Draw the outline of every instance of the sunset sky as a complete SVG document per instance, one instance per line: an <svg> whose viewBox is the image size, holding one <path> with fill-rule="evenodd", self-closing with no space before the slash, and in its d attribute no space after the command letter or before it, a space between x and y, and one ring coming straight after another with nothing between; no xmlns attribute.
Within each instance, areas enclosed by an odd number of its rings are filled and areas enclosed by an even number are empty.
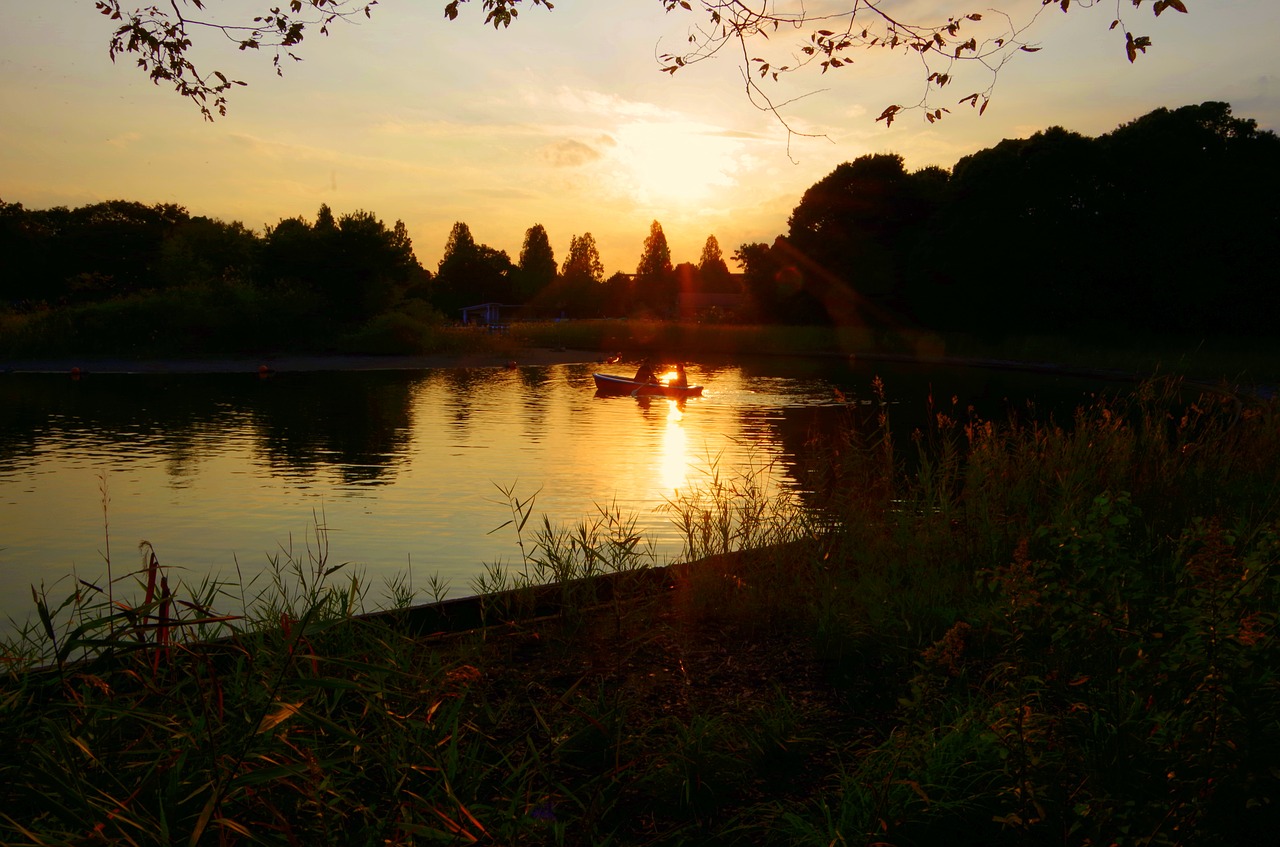
<svg viewBox="0 0 1280 847"><path fill-rule="evenodd" d="M954 101L989 82L978 70L966 70L935 102L953 112L938 124L909 112L888 128L874 120L887 104L919 101L923 81L918 59L884 52L856 52L854 65L822 76L814 69L776 88L778 101L809 93L785 111L794 127L826 138L791 138L773 116L753 108L744 95L739 65L730 53L670 76L658 70L657 54L682 50L692 14L664 14L659 0L556 0L554 12L528 7L507 31L484 26L480 0L464 5L457 21L444 20L444 0L382 0L369 22L334 26L328 39L313 32L277 78L266 55L240 54L211 33L199 45L202 66L251 83L233 91L227 116L210 123L169 88L153 86L126 56L113 65L106 54L113 23L95 12L92 0L10 0L0 16L0 199L33 209L117 199L183 204L193 214L240 221L259 231L287 216L313 217L323 202L337 213L370 210L388 223L405 220L421 264L434 272L454 221L467 222L475 239L517 258L528 227L545 225L560 263L574 234L594 233L608 273L635 270L652 219L662 223L675 261L696 261L707 236L714 233L728 257L738 245L785 234L787 218L805 190L840 163L868 153L900 153L910 169L952 164L967 153L1055 125L1096 136L1153 109L1220 99L1269 130L1280 128L1280 4L1273 0L1185 0L1189 15L1119 2L1131 30L1151 36L1155 45L1132 66L1125 59L1123 34L1108 31L1117 3L1044 12L1028 38L1042 48L1004 68L985 116ZM884 0L914 21L978 11L992 21L988 7L938 0ZM272 4L267 0L212 0L218 16L250 18ZM1041 0L1007 0L998 6L1021 21L1040 7ZM770 49L792 52L798 40L781 31Z"/></svg>

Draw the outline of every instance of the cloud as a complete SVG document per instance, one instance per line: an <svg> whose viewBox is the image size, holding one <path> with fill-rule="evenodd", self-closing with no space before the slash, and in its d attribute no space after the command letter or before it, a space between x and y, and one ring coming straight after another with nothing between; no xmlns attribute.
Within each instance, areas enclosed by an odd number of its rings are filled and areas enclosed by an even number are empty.
<svg viewBox="0 0 1280 847"><path fill-rule="evenodd" d="M672 114L669 110L649 102L629 100L619 96L598 91L583 89L574 89L563 85L554 94L552 100L554 104L568 112L576 114L584 114L611 119L652 119L667 118Z"/></svg>
<svg viewBox="0 0 1280 847"><path fill-rule="evenodd" d="M229 141L245 149L252 159L266 159L273 160L334 162L341 157L335 150L308 145L301 145L289 142L274 141L243 133L232 132L227 137Z"/></svg>
<svg viewBox="0 0 1280 847"><path fill-rule="evenodd" d="M583 142L571 139L566 139L546 146L539 153L540 157L553 167L564 168L579 167L601 159L603 155L599 150Z"/></svg>
<svg viewBox="0 0 1280 847"><path fill-rule="evenodd" d="M704 134L715 137L728 138L752 141L770 141L775 140L769 135L754 131L739 130L733 129L708 130Z"/></svg>
<svg viewBox="0 0 1280 847"><path fill-rule="evenodd" d="M410 176L417 178L438 175L441 169L431 164L389 155L375 155L353 154L331 148L287 142L277 142L242 133L232 133L228 137L231 142L243 148L251 161L281 163L281 169L292 169L322 165L329 169L348 168L364 173L381 173L399 178ZM331 182L330 176L326 174L325 182Z"/></svg>
<svg viewBox="0 0 1280 847"><path fill-rule="evenodd" d="M106 143L114 147L123 148L129 147L143 138L142 134L137 132L127 132L123 134L110 139Z"/></svg>
<svg viewBox="0 0 1280 847"><path fill-rule="evenodd" d="M535 201L542 200L544 195L535 191L519 188L515 188L509 185L487 187L473 187L465 190L469 196L500 200L509 203L524 201Z"/></svg>

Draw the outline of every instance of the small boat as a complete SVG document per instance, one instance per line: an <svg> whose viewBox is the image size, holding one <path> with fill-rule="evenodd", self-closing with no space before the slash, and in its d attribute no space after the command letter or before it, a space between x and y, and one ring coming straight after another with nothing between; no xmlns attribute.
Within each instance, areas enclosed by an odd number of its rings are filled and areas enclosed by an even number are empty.
<svg viewBox="0 0 1280 847"><path fill-rule="evenodd" d="M629 377L595 373L593 375L598 394L630 396L661 396L677 398L697 397L702 395L704 386L698 385L677 386L658 382L641 382Z"/></svg>

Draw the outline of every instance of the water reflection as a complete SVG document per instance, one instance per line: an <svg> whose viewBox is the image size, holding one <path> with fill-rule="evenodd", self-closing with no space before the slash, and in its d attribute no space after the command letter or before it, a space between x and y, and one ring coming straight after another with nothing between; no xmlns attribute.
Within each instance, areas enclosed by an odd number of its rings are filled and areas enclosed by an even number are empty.
<svg viewBox="0 0 1280 847"><path fill-rule="evenodd" d="M9 374L0 381L0 463L17 463L43 444L60 443L64 449L162 455L169 473L176 481L197 473L201 457L217 447L207 442L222 433L250 434L264 463L274 471L309 477L323 467L336 467L344 484L387 484L409 438L412 385L423 377L394 372L284 374L263 381L255 375L93 375L77 381L49 375Z"/></svg>
<svg viewBox="0 0 1280 847"><path fill-rule="evenodd" d="M849 410L875 411L871 378L890 369L860 368L846 361L771 360L690 366L690 378L708 386L704 398L596 397L589 365L502 369L256 375L89 376L75 383L64 375L0 374L0 604L0 615L24 615L28 584L100 569L106 545L101 487L105 478L112 549L130 557L139 538L154 542L162 560L186 568L188 576L240 570L243 578L317 519L329 527L332 557L364 567L374 583L411 565L420 573L438 573L462 594L483 563L516 560L520 551L510 531L488 534L506 518L496 486L537 497L536 512L568 524L594 513L596 505L618 505L667 556L679 553L678 535L661 507L673 494L698 487L712 467L727 478L743 469L776 466L770 485L799 494L806 488L805 445L815 432L830 430ZM939 380L938 395L1016 396L1016 387L966 384L967 376L898 370L885 376L901 445L912 428L927 423L926 396Z"/></svg>
<svg viewBox="0 0 1280 847"><path fill-rule="evenodd" d="M688 438L682 423L684 415L683 402L673 399L667 399L663 402L667 409L660 454L660 476L663 488L670 492L684 488L691 464L691 458L688 452Z"/></svg>
<svg viewBox="0 0 1280 847"><path fill-rule="evenodd" d="M403 465L411 433L411 401L415 386L424 379L404 372L332 373L285 374L259 383L257 396L252 398L252 420L260 450L272 471L310 478L324 467L333 467L344 485L384 485L393 483L399 466Z"/></svg>

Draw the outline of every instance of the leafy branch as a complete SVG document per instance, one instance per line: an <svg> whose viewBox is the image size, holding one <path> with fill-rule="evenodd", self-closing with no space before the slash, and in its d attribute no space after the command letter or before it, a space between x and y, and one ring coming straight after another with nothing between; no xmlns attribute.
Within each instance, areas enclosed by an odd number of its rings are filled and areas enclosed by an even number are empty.
<svg viewBox="0 0 1280 847"><path fill-rule="evenodd" d="M156 84L169 83L179 95L191 100L207 120L213 120L213 111L225 116L227 103L226 94L233 86L248 85L244 81L232 79L219 70L204 72L197 68L189 54L193 46L192 32L205 29L220 33L240 50L271 50L277 75L283 75L282 58L301 61L291 50L302 42L310 26L326 36L333 21L351 19L361 14L368 19L377 0L370 0L362 7L345 0L290 0L281 6L274 6L248 23L221 23L204 14L209 0L168 0L168 9L155 5L128 10L121 6L121 0L95 0L95 6L101 14L118 23L109 45L109 55L113 62L122 54L136 54L136 65Z"/></svg>
<svg viewBox="0 0 1280 847"><path fill-rule="evenodd" d="M666 13L689 13L697 19L688 29L685 50L657 55L660 70L671 74L730 49L738 55L747 98L755 107L773 114L792 135L811 135L794 129L782 112L799 97L779 102L763 88L763 82L815 67L822 74L854 66L857 50L878 50L904 54L921 62L923 85L921 97L914 105L890 104L876 118L888 126L905 111L920 110L931 124L950 112L936 103L942 90L954 82L958 64L979 64L987 72L988 84L958 99L983 113L990 101L1000 70L1018 54L1040 50L1026 35L1041 14L1052 5L1064 12L1097 6L1113 0L1043 0L1021 23L1004 12L963 13L930 23L911 22L895 16L890 10L903 7L900 0L849 0L844 11L812 13L798 0L658 0ZM192 100L207 120L226 113L228 91L247 84L218 70L202 71L192 58L193 34L203 30L218 32L240 50L270 50L277 75L283 75L282 59L301 60L294 51L312 31L328 36L330 24L370 18L378 0L287 0L244 22L222 22L210 10L219 0L169 0L129 10L126 0L94 0L97 10L117 24L109 45L109 56L134 55L138 66L156 84L169 83L179 95ZM1152 45L1150 36L1136 35L1125 25L1120 9L1127 2L1137 9L1149 2L1155 17L1170 9L1187 14L1185 0L1114 0L1116 8L1111 28L1124 32L1126 56L1131 63ZM518 17L521 3L553 9L551 0L479 0L485 24L507 29ZM800 36L781 61L759 55L755 45L767 43L784 31ZM456 20L467 0L448 0L443 9L446 20Z"/></svg>
<svg viewBox="0 0 1280 847"><path fill-rule="evenodd" d="M685 51L658 55L662 71L670 74L715 57L729 45L741 53L748 98L759 109L773 113L790 133L796 134L761 84L769 79L776 83L784 76L815 67L823 74L853 66L857 50L881 50L916 58L921 63L924 91L915 105L889 104L877 118L888 126L905 111L920 110L931 124L950 111L935 104L941 90L955 81L957 65L965 63L981 65L987 73L988 85L957 100L985 113L1001 68L1020 54L1040 51L1026 36L1043 12L1052 5L1064 12L1099 5L1108 0L1045 0L1021 23L1005 12L960 14L930 23L914 23L892 15L893 0L854 0L845 11L811 14L800 1L792 4L793 12L773 0L750 6L743 0L661 0L665 11L694 13L700 19L689 28ZM788 56L780 61L759 55L754 46L789 30L799 35ZM1120 9L1125 0L1116 0L1116 13L1110 29L1122 28L1126 38L1126 55L1131 63L1152 44L1149 36L1135 36L1124 24ZM1184 0L1126 0L1137 8L1150 1L1156 17L1168 9L1187 13Z"/></svg>
<svg viewBox="0 0 1280 847"><path fill-rule="evenodd" d="M270 51L277 75L283 75L283 60L302 61L294 51L312 31L329 36L331 24L370 18L378 0L290 0L268 8L247 22L222 22L211 11L219 0L177 0L129 9L124 0L95 0L96 10L118 24L111 37L109 55L113 62L121 55L136 55L136 64L155 84L170 83L179 95L192 101L207 121L226 114L228 91L234 86L246 86L247 82L230 78L220 70L202 71L192 59L193 33L203 30L218 32L240 50ZM518 15L519 0L481 0L486 24L509 26ZM452 0L445 7L445 16L451 20L458 16L459 4L470 0ZM554 7L549 0L528 0L535 6Z"/></svg>

